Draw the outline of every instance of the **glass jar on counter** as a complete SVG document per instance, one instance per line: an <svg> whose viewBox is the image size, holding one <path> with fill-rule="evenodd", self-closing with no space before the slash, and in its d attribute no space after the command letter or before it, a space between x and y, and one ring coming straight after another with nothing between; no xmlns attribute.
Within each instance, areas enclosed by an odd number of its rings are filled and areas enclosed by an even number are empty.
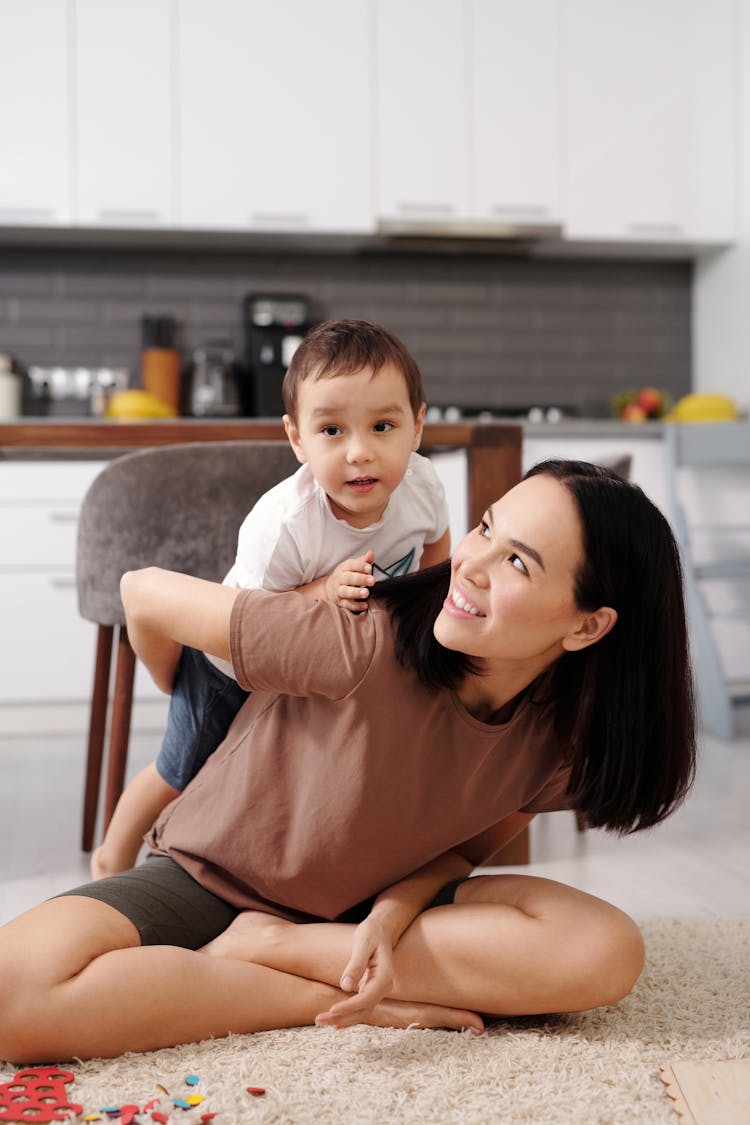
<svg viewBox="0 0 750 1125"><path fill-rule="evenodd" d="M20 417L22 410L22 376L14 368L12 355L5 353L0 353L0 419L6 420Z"/></svg>

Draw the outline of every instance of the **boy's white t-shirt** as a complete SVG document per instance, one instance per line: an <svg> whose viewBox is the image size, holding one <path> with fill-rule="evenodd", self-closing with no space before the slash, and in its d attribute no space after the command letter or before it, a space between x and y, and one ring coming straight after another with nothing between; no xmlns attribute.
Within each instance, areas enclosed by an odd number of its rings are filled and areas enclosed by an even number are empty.
<svg viewBox="0 0 750 1125"><path fill-rule="evenodd" d="M223 581L226 586L288 591L328 574L345 559L362 555L371 548L375 553L373 573L377 580L418 570L424 544L438 541L449 527L449 512L444 490L431 461L412 452L404 478L390 496L386 509L379 521L365 528L356 528L333 515L327 497L306 463L294 474L269 490L259 499L240 527L236 561ZM208 656L212 663L230 676L234 674L229 662Z"/></svg>

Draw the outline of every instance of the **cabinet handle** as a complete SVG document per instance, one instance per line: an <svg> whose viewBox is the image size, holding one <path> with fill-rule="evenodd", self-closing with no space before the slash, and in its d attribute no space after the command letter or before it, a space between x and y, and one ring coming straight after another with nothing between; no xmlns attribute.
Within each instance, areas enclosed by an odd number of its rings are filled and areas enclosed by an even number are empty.
<svg viewBox="0 0 750 1125"><path fill-rule="evenodd" d="M520 205L519 206L494 204L491 209L493 214L504 216L512 216L525 215L537 217L546 216L552 213L549 207L541 205Z"/></svg>
<svg viewBox="0 0 750 1125"><path fill-rule="evenodd" d="M298 213L250 212L249 219L250 223L258 224L280 226L307 226L311 225L311 218L308 214Z"/></svg>
<svg viewBox="0 0 750 1125"><path fill-rule="evenodd" d="M423 215L449 215L455 213L456 209L455 205L447 203L431 203L403 202L396 204L396 209L400 212L414 216Z"/></svg>
<svg viewBox="0 0 750 1125"><path fill-rule="evenodd" d="M78 511L51 511L48 514L51 521L57 523L75 523L78 521L79 515Z"/></svg>
<svg viewBox="0 0 750 1125"><path fill-rule="evenodd" d="M55 209L42 207L17 207L7 206L5 207L0 207L0 216L1 218L16 222L27 220L31 221L50 220L54 220L58 213Z"/></svg>
<svg viewBox="0 0 750 1125"><path fill-rule="evenodd" d="M100 221L105 222L123 222L141 221L145 223L154 224L160 222L163 214L159 211L151 209L114 209L98 209L97 214Z"/></svg>
<svg viewBox="0 0 750 1125"><path fill-rule="evenodd" d="M629 232L636 234L666 235L673 236L684 234L685 227L681 224L672 222L635 222L627 224L627 228Z"/></svg>
<svg viewBox="0 0 750 1125"><path fill-rule="evenodd" d="M51 577L50 582L53 588L58 589L72 589L76 588L76 578L73 574L69 576L59 576Z"/></svg>

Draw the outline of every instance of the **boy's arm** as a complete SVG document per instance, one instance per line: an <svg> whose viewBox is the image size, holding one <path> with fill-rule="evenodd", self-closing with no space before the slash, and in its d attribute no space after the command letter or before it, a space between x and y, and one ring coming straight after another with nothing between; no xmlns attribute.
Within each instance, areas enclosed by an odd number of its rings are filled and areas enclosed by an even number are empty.
<svg viewBox="0 0 750 1125"><path fill-rule="evenodd" d="M362 1021L363 1015L389 994L394 982L392 952L402 935L442 887L453 880L467 877L473 869L472 863L456 851L448 851L409 876L378 894L368 917L355 929L351 957L343 971L340 983L342 989L356 994L334 1005L316 1018L316 1024L337 1027L348 1026Z"/></svg>
<svg viewBox="0 0 750 1125"><path fill-rule="evenodd" d="M420 570L436 565L448 559L450 555L450 530L446 529L440 539L432 543L425 543L419 565Z"/></svg>
<svg viewBox="0 0 750 1125"><path fill-rule="evenodd" d="M153 567L126 573L121 580L120 589L129 637L133 649L146 666L158 687L165 692L171 691L176 653L183 644L229 660L229 625L232 607L240 590L178 573Z"/></svg>

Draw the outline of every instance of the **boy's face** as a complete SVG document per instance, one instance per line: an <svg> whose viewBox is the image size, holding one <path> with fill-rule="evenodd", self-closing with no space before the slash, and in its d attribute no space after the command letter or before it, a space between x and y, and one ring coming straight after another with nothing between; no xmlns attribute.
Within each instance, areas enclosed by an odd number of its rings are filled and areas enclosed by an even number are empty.
<svg viewBox="0 0 750 1125"><path fill-rule="evenodd" d="M425 408L423 403L416 419L413 413L404 376L396 366L385 364L374 377L370 367L353 374L304 380L298 388L296 426L286 414L283 425L299 462L308 463L315 478L327 494L333 514L355 527L366 527L380 519L394 490L403 478L408 466L409 454L418 448L421 438Z"/></svg>

